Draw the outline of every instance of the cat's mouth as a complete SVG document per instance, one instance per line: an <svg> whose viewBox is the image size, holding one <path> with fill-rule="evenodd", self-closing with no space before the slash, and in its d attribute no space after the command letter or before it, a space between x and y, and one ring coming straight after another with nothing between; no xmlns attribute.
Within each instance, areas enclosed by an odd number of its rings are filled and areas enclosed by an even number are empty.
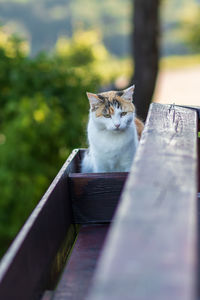
<svg viewBox="0 0 200 300"><path fill-rule="evenodd" d="M117 128L113 128L113 131L116 132L120 132L124 130L123 128L119 127Z"/></svg>

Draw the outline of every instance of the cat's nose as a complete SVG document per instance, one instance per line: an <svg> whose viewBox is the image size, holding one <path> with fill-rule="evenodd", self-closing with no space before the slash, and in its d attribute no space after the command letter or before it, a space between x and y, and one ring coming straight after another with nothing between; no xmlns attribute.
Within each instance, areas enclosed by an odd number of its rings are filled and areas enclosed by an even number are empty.
<svg viewBox="0 0 200 300"><path fill-rule="evenodd" d="M120 124L114 124L116 128L119 128L120 126Z"/></svg>

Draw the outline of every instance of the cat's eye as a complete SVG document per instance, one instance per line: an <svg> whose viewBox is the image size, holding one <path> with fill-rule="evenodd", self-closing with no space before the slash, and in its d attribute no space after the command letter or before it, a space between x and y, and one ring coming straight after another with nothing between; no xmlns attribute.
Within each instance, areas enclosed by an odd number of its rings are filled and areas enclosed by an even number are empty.
<svg viewBox="0 0 200 300"><path fill-rule="evenodd" d="M123 112L119 115L121 115L121 117L126 115L127 113L128 112Z"/></svg>
<svg viewBox="0 0 200 300"><path fill-rule="evenodd" d="M111 115L109 114L105 114L104 117L107 118L111 118Z"/></svg>

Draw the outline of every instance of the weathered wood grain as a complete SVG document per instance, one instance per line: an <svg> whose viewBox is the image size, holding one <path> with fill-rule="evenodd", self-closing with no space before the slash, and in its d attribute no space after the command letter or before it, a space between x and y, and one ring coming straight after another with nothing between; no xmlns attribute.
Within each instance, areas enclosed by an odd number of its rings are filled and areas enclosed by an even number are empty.
<svg viewBox="0 0 200 300"><path fill-rule="evenodd" d="M41 300L52 300L53 292L54 291L46 291L43 296Z"/></svg>
<svg viewBox="0 0 200 300"><path fill-rule="evenodd" d="M69 181L70 193L72 204L74 218L74 222L80 224L101 223L105 222L106 223L111 221L118 203L118 201L128 173L93 173L87 174L75 173L73 174L69 174Z"/></svg>
<svg viewBox="0 0 200 300"><path fill-rule="evenodd" d="M199 183L198 190L200 194L200 107L198 111L199 113L198 128L198 155L199 153L198 162L198 175Z"/></svg>
<svg viewBox="0 0 200 300"><path fill-rule="evenodd" d="M186 106L180 105L176 106L177 107L181 107L195 110L197 112L199 120L200 118L200 106L188 106L184 105Z"/></svg>
<svg viewBox="0 0 200 300"><path fill-rule="evenodd" d="M49 288L49 281L53 282L57 278L50 278L52 261L54 261L54 271L55 269L55 261L59 261L59 269L64 259L59 250L63 242L66 238L70 227L72 222L72 217L71 202L68 193L68 187L66 183L68 172L75 172L74 158L78 152L76 149L68 159L49 188L46 193L32 213L1 262L0 267L0 299L5 300L12 300L16 299L25 300L40 299L44 290ZM71 237L72 244L76 236L76 228L75 228ZM70 229L70 234L73 232ZM56 272L60 271L57 268Z"/></svg>
<svg viewBox="0 0 200 300"><path fill-rule="evenodd" d="M197 299L197 226L197 115L194 110L158 104L153 104L150 109L144 132L128 179L122 197L114 222L108 235L108 239L102 256L100 260L92 289L87 299L92 300L169 300L192 300Z"/></svg>
<svg viewBox="0 0 200 300"><path fill-rule="evenodd" d="M71 255L62 275L59 283L55 291L54 296L52 300L84 300L90 286L92 278L97 262L98 258L104 242L109 226L104 224L105 225L96 225L82 226L81 228L76 242Z"/></svg>

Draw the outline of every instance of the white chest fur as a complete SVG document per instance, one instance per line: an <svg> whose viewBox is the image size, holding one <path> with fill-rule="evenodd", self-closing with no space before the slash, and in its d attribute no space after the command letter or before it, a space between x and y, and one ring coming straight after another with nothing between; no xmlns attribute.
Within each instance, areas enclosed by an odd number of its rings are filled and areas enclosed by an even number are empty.
<svg viewBox="0 0 200 300"><path fill-rule="evenodd" d="M82 172L122 172L129 171L131 166L132 161L138 144L138 138L136 128L134 122L125 130L121 131L115 131L102 130L96 126L91 118L88 124L88 138L90 147L89 152L85 157L83 161L82 168Z"/></svg>

